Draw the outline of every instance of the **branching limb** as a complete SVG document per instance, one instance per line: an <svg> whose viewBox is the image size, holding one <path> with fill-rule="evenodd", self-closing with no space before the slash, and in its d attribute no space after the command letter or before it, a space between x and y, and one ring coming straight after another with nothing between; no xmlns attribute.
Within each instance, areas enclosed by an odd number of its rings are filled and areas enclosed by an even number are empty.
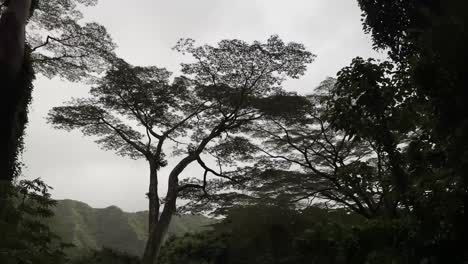
<svg viewBox="0 0 468 264"><path fill-rule="evenodd" d="M205 169L205 171L207 171L218 177L222 178L227 179L235 183L239 184L240 182L232 177L227 176L217 172L210 168L204 163L200 157L199 158L198 156L197 161L201 167Z"/></svg>
<svg viewBox="0 0 468 264"><path fill-rule="evenodd" d="M63 45L69 47L76 47L67 43L64 42L68 40L69 40L75 37L71 36L63 39L59 39L48 35L45 42L44 43L33 48L30 50L33 52L40 48L41 48L49 44L51 40L58 42Z"/></svg>
<svg viewBox="0 0 468 264"><path fill-rule="evenodd" d="M202 189L202 192L203 190L205 196L209 196L209 195L206 190L207 182L207 176L208 170L205 170L203 178L203 185L195 184L190 183L179 186L177 192L181 192L189 188Z"/></svg>

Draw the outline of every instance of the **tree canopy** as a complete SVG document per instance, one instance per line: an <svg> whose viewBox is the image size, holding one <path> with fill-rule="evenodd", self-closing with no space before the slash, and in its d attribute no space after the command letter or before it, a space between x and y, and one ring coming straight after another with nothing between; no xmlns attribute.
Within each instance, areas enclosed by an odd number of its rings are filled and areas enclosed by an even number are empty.
<svg viewBox="0 0 468 264"><path fill-rule="evenodd" d="M90 91L92 98L72 100L67 106L56 107L50 112L49 121L57 128L70 130L79 129L87 136L97 136L97 142L102 148L116 151L119 155L148 159L150 170L150 186L148 194L150 201L150 236L143 261L154 263L170 220L176 209L176 202L179 192L187 193L191 190L199 190L205 194L209 191L207 174L231 181L236 181L229 173L213 169L203 160L208 156L216 157L220 166L233 161L230 155L240 154L233 144L243 141L242 137L235 137L234 143L228 135L241 133L243 127L262 116L261 107L269 99L282 92L280 86L285 77L297 78L304 73L307 64L313 60L313 55L305 49L303 45L295 43L286 44L276 36L271 36L266 43L255 42L251 44L238 40L223 40L215 47L207 45L196 47L193 40L183 39L174 47L178 51L192 55L195 59L194 63L182 64L182 72L186 75L169 80L170 74L167 70L154 67L144 67L132 66L122 60L117 60L105 75ZM168 174L169 180L167 193L164 199L164 208L159 215L161 203L158 191L158 169L166 164L164 159L167 148L166 141L174 141L176 155L181 158ZM179 177L186 167L196 161L206 171L202 179L193 178L180 181Z"/></svg>
<svg viewBox="0 0 468 264"><path fill-rule="evenodd" d="M79 8L86 6L93 6L97 4L97 0L61 0L43 1L37 0L33 6L34 10L27 26L27 42L31 49L31 61L34 68L37 72L49 77L57 76L72 81L86 80L104 71L109 66L110 60L114 58L113 51L116 46L104 26L94 22L82 22L83 15Z"/></svg>

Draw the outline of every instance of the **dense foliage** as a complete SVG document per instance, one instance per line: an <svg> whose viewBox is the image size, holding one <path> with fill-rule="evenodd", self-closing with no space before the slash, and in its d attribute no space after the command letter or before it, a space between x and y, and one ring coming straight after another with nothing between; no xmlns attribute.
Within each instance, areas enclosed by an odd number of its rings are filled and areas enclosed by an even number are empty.
<svg viewBox="0 0 468 264"><path fill-rule="evenodd" d="M55 201L50 198L49 187L39 179L31 181L24 180L12 186L9 190L5 189L1 191L9 191L8 200L4 201L4 206L0 212L0 230L2 237L0 241L0 262L5 264L32 263L44 264L49 263L65 263L67 259L63 250L71 245L62 242L60 238L51 231L45 220L53 215L52 207L55 205Z"/></svg>
<svg viewBox="0 0 468 264"><path fill-rule="evenodd" d="M393 62L396 66L396 73L404 85L394 85L393 89L404 90L414 98L410 102L411 110L419 117L411 120L417 124L417 135L410 141L407 153L408 167L406 173L408 178L417 180L417 191L414 196L408 195L414 205L412 216L419 220L425 242L430 248L443 256L438 260L459 263L468 259L466 251L461 245L467 243L466 210L468 205L467 162L467 132L468 110L465 102L468 98L467 89L466 45L468 41L468 35L465 29L468 22L468 4L464 1L399 1L398 8L392 8L383 1L359 1L365 15L365 27L372 35L378 47L388 49ZM396 24L390 21L401 21Z"/></svg>
<svg viewBox="0 0 468 264"><path fill-rule="evenodd" d="M467 259L465 245L466 240L467 172L467 143L466 72L465 45L468 39L464 27L467 23L467 5L462 1L363 1L358 1L363 11L364 30L372 35L376 49L388 49L390 60L382 62L371 59L355 58L349 66L342 69L335 80L327 80L312 94L306 97L288 96L288 100L279 101L285 111L278 111L276 107L264 108L264 115L251 126L249 132L254 138L252 152L260 153L253 167L246 175L246 183L235 193L236 185L223 185L223 192L208 198L193 208L200 210L251 204L268 198L273 203L276 198L287 199L291 208L303 208L320 201L331 208L344 208L369 219L366 225L368 238L383 246L382 250L362 252L360 263L371 260L374 253L376 262L416 263L420 262L441 263L461 263ZM292 101L296 107L289 108ZM357 239L361 233L352 235Z"/></svg>
<svg viewBox="0 0 468 264"><path fill-rule="evenodd" d="M118 252L111 249L105 248L98 251L94 251L88 255L79 257L70 261L70 264L139 264L140 260L138 257L119 252Z"/></svg>
<svg viewBox="0 0 468 264"><path fill-rule="evenodd" d="M401 223L396 222L387 226L382 226L375 222L367 221L362 217L344 210L331 210L317 207L313 207L300 211L292 210L282 206L262 205L241 208L233 208L222 222L216 225L214 230L202 233L187 235L183 237L169 239L162 251L161 262L166 264L179 263L203 263L207 264L224 263L335 263L396 263L404 263L401 258L389 258L389 253L395 253L391 247L399 239L407 237L407 233L400 229ZM399 244L397 249L405 252L407 244ZM374 240L377 235L381 238L378 241Z"/></svg>
<svg viewBox="0 0 468 264"><path fill-rule="evenodd" d="M113 52L116 46L107 32L104 26L94 22L82 23L83 15L79 7L88 6L92 6L97 4L97 0L37 0L31 17L27 26L27 43L31 46L32 54L32 64L36 72L44 75L50 78L56 76L72 81L88 80L107 69L114 57Z"/></svg>

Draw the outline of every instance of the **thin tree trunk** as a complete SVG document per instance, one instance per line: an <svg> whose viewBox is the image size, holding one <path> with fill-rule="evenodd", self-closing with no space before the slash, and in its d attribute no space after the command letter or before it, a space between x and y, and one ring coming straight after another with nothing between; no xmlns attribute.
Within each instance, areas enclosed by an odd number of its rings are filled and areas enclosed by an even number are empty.
<svg viewBox="0 0 468 264"><path fill-rule="evenodd" d="M150 160L150 182L148 196L149 200L148 231L148 241L147 241L143 257L143 263L152 263L148 261L154 258L154 254L155 242L153 233L157 230L160 225L159 220L159 212L160 206L158 192L157 187L158 189L157 168L155 162Z"/></svg>
<svg viewBox="0 0 468 264"><path fill-rule="evenodd" d="M148 228L148 233L151 233L152 228L153 229L159 218L159 214L160 206L158 191L158 184L157 171L158 169L156 163L153 161L149 161L150 167L150 182L148 194L149 203Z"/></svg>
<svg viewBox="0 0 468 264"><path fill-rule="evenodd" d="M165 237L166 237L168 230L172 217L176 210L176 202L177 196L175 193L175 197L167 201L164 207L164 209L159 219L151 231L148 239L143 257L142 264L157 264L160 251L162 245Z"/></svg>

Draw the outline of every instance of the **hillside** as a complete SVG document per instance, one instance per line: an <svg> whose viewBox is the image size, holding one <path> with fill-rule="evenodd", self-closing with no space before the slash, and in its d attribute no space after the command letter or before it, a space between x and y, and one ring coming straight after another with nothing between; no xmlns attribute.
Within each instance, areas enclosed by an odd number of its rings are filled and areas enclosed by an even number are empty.
<svg viewBox="0 0 468 264"><path fill-rule="evenodd" d="M68 200L59 200L55 210L55 216L49 221L52 231L62 237L65 242L74 244L76 247L70 250L72 254L79 254L94 249L98 249L105 247L128 253L132 255L140 255L143 253L145 242L147 238L146 232L148 227L147 220L148 212L144 212L128 213L115 206L99 209L93 208L86 204L78 201ZM185 234L183 233L202 231L208 229L213 220L204 216L188 215L175 216L169 228L169 236L173 235L178 236Z"/></svg>

